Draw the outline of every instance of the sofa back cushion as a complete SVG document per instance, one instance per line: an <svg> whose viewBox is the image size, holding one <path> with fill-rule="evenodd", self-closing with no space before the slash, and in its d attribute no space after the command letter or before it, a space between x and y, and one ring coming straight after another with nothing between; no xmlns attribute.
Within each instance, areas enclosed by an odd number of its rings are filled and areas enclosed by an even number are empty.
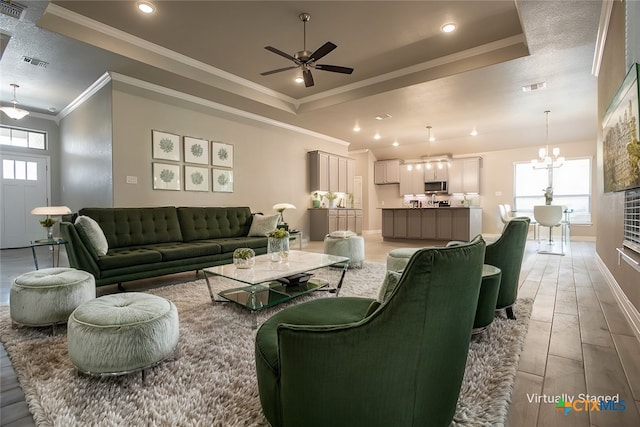
<svg viewBox="0 0 640 427"><path fill-rule="evenodd" d="M239 237L247 236L251 225L252 217L250 207L178 207L177 212L181 228L183 239L186 242L197 240Z"/></svg>
<svg viewBox="0 0 640 427"><path fill-rule="evenodd" d="M182 241L182 235L177 213L176 207L149 207L147 208L84 208L79 211L79 215L85 215L95 220L103 231L108 243L109 248L115 248L171 242Z"/></svg>

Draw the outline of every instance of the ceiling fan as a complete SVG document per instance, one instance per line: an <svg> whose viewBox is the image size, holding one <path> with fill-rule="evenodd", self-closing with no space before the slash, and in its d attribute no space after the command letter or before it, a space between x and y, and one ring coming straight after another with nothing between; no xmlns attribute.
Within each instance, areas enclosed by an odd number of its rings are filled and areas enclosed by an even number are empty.
<svg viewBox="0 0 640 427"><path fill-rule="evenodd" d="M269 75L297 68L301 68L305 85L305 87L310 87L314 85L313 77L311 73L311 69L321 70L346 74L352 74L353 68L332 65L318 64L317 61L335 49L338 46L329 41L312 53L306 50L306 24L310 19L310 14L306 13L302 13L298 16L303 23L304 31L303 50L296 53L292 56L278 49L271 46L266 46L265 49L293 61L296 65L259 73L263 76Z"/></svg>

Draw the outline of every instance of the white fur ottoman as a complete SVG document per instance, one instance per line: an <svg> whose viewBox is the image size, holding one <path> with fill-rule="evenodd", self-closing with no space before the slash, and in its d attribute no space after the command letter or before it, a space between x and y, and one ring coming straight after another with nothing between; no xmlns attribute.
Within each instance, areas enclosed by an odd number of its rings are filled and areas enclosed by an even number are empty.
<svg viewBox="0 0 640 427"><path fill-rule="evenodd" d="M347 257L350 258L349 267L354 267L361 268L365 258L365 253L364 238L352 232L344 231L337 231L325 236L323 250L325 254Z"/></svg>
<svg viewBox="0 0 640 427"><path fill-rule="evenodd" d="M144 369L152 367L169 356L176 347L179 336L179 323L177 309L172 302L160 297L148 294L132 292L104 296L80 305L71 315L68 322L68 348L70 359L79 372L96 375L118 375L141 371L144 379Z"/></svg>
<svg viewBox="0 0 640 427"><path fill-rule="evenodd" d="M68 317L80 304L96 298L95 278L90 273L70 268L48 268L22 274L14 280L10 292L10 314L12 321L18 324L29 326L48 326L67 322Z"/></svg>

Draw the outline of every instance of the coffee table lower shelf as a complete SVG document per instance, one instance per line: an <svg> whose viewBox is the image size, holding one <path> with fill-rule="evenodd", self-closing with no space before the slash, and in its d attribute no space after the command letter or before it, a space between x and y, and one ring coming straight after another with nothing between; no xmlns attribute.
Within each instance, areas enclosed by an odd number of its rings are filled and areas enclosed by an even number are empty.
<svg viewBox="0 0 640 427"><path fill-rule="evenodd" d="M238 305L250 311L253 317L252 324L253 329L257 329L257 323L256 312L271 307L284 303L309 293L327 288L329 283L325 280L316 278L311 278L306 283L296 286L286 286L277 281L268 282L260 284L225 290L217 294L225 300L215 300L218 302L224 302L228 301Z"/></svg>

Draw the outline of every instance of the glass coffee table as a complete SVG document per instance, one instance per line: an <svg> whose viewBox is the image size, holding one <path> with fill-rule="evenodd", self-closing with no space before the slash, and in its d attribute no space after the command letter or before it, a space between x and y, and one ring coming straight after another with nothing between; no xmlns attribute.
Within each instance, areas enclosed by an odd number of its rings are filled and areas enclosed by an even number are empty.
<svg viewBox="0 0 640 427"><path fill-rule="evenodd" d="M300 251L290 251L287 261L271 261L269 254L256 256L254 267L246 269L237 268L233 263L203 269L205 279L212 302L221 302L216 300L210 282L210 276L220 276L244 284L245 286L230 289L219 292L218 295L228 301L235 303L253 312L280 304L309 293L330 286L326 280L312 277L298 285L285 285L282 279L287 278L291 279L317 269L343 263L340 267L342 271L339 282L336 287L327 290L338 295L348 266L349 258L325 254Z"/></svg>

